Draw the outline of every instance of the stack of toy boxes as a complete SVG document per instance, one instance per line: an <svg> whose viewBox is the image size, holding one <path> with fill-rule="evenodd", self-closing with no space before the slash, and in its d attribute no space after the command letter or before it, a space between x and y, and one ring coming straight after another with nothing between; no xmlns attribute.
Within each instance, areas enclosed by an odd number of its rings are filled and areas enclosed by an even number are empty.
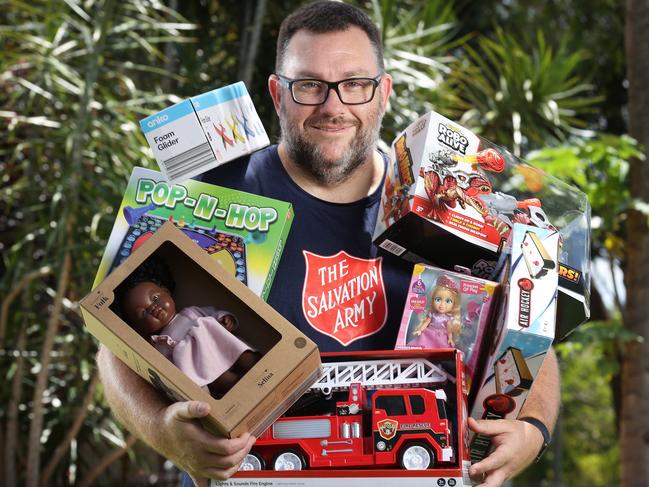
<svg viewBox="0 0 649 487"><path fill-rule="evenodd" d="M293 217L291 204L188 179L226 162L250 153L269 144L268 138L243 83L237 83L184 101L142 120L141 126L163 173L135 167L129 182L95 280L95 288L80 304L87 328L121 360L173 400L198 399L212 404L210 414L204 422L207 429L232 438L246 431L259 435L304 392L320 374L320 357L316 345L263 301L268 296ZM126 282L154 259L167 262L176 285L173 294L176 310L216 308L233 314L239 323L236 336L261 358L229 389L213 398L205 385L193 381L152 345L153 337L141 336L126 323L120 296L126 292ZM180 337L158 336L173 349ZM190 346L201 347L197 338ZM145 310L158 321L157 314Z"/></svg>
<svg viewBox="0 0 649 487"><path fill-rule="evenodd" d="M170 220L230 273L263 299L267 298L293 218L292 205L288 203L192 180L173 185L167 183L159 172L135 167L128 184L95 280L95 285L121 263L166 221Z"/></svg>
<svg viewBox="0 0 649 487"><path fill-rule="evenodd" d="M516 222L547 229L558 229L563 240L559 258L558 339L562 338L589 317L589 251L590 207L583 193L517 158L508 152L434 112L430 112L419 119L399 135L392 144L391 159L386 176L379 218L374 235L377 246L413 262L422 262L444 268L459 266L470 270L473 276L494 279L498 274L495 263Z"/></svg>
<svg viewBox="0 0 649 487"><path fill-rule="evenodd" d="M201 249L171 222L167 222L147 239L114 270L87 296L81 302L81 311L88 330L128 366L174 401L187 400L200 400L210 404L210 413L204 422L205 427L217 434L234 437L247 431L259 435L296 400L320 375L320 357L316 345ZM169 268L175 282L173 297L177 311L192 306L209 306L232 313L238 320L237 336L261 357L221 398L213 398L207 390L192 380L125 322L122 305L116 296L121 296L120 287L129 276L151 257L164 261ZM200 348L201 342L193 345Z"/></svg>
<svg viewBox="0 0 649 487"><path fill-rule="evenodd" d="M501 281L503 298L496 314L493 336L481 345L488 348L483 371L477 371L469 400L472 417L515 417L523 403L544 356L555 337L561 339L589 316L589 253L590 207L584 194L518 159L506 151L432 111L420 118L397 137L393 143L375 235L375 242L382 248L412 262L436 266L444 270L459 270L481 278ZM484 455L486 446L480 437L473 442L474 459ZM490 406L485 413L483 402Z"/></svg>
<svg viewBox="0 0 649 487"><path fill-rule="evenodd" d="M140 125L166 180L171 183L183 181L224 163L253 152L269 144L268 137L243 82L233 84L190 98L165 109L140 121Z"/></svg>

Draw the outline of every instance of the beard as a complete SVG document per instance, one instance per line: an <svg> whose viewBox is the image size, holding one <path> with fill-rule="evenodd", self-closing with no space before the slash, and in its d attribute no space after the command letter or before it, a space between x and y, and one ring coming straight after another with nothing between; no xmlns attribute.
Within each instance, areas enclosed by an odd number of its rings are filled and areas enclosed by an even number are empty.
<svg viewBox="0 0 649 487"><path fill-rule="evenodd" d="M360 120L343 116L331 117L314 115L304 122L304 126L323 123L331 125L354 125L357 130L355 137L348 145L342 156L336 159L328 158L320 145L309 139L306 133L288 119L283 102L280 113L281 140L284 144L292 161L315 179L318 183L328 185L336 184L345 180L360 166L367 161L376 147L381 127L383 108L383 103L379 104L367 117L369 124L362 124Z"/></svg>

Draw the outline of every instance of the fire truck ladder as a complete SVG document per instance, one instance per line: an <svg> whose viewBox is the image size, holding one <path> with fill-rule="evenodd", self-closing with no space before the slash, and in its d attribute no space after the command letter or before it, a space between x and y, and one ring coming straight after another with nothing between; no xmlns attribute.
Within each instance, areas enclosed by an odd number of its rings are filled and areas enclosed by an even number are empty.
<svg viewBox="0 0 649 487"><path fill-rule="evenodd" d="M455 378L446 372L440 367L423 358L414 358L410 359L390 359L353 362L337 362L323 363L324 375L310 387L310 392L319 392L328 395L335 391L348 389L352 383L360 383L367 389L375 389L408 386L412 387L425 386L444 383L448 380L454 382Z"/></svg>

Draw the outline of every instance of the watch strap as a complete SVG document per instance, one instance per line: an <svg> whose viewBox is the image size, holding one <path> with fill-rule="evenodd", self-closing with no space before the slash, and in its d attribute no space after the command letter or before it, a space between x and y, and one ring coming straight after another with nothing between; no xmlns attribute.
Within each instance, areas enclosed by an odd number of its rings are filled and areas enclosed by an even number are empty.
<svg viewBox="0 0 649 487"><path fill-rule="evenodd" d="M543 438L543 443L541 448L535 459L538 462L548 447L551 441L551 435L548 429L544 423L538 419L533 417L522 417L517 419L526 422L532 425L538 429L541 433Z"/></svg>

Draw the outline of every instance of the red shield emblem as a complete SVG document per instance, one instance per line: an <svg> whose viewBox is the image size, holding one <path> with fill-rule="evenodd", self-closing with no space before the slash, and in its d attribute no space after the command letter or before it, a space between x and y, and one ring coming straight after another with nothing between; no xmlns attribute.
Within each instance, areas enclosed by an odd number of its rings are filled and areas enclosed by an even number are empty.
<svg viewBox="0 0 649 487"><path fill-rule="evenodd" d="M377 423L378 430L379 434L383 439L387 440L391 440L396 434L398 425L398 421L390 419L385 419L378 422Z"/></svg>
<svg viewBox="0 0 649 487"><path fill-rule="evenodd" d="M378 332L385 324L387 317L387 303L382 275L381 258L369 259L356 258L342 251L332 256L324 257L305 251L306 268L302 299L303 312L307 322L318 331L333 338L345 347L354 341Z"/></svg>

